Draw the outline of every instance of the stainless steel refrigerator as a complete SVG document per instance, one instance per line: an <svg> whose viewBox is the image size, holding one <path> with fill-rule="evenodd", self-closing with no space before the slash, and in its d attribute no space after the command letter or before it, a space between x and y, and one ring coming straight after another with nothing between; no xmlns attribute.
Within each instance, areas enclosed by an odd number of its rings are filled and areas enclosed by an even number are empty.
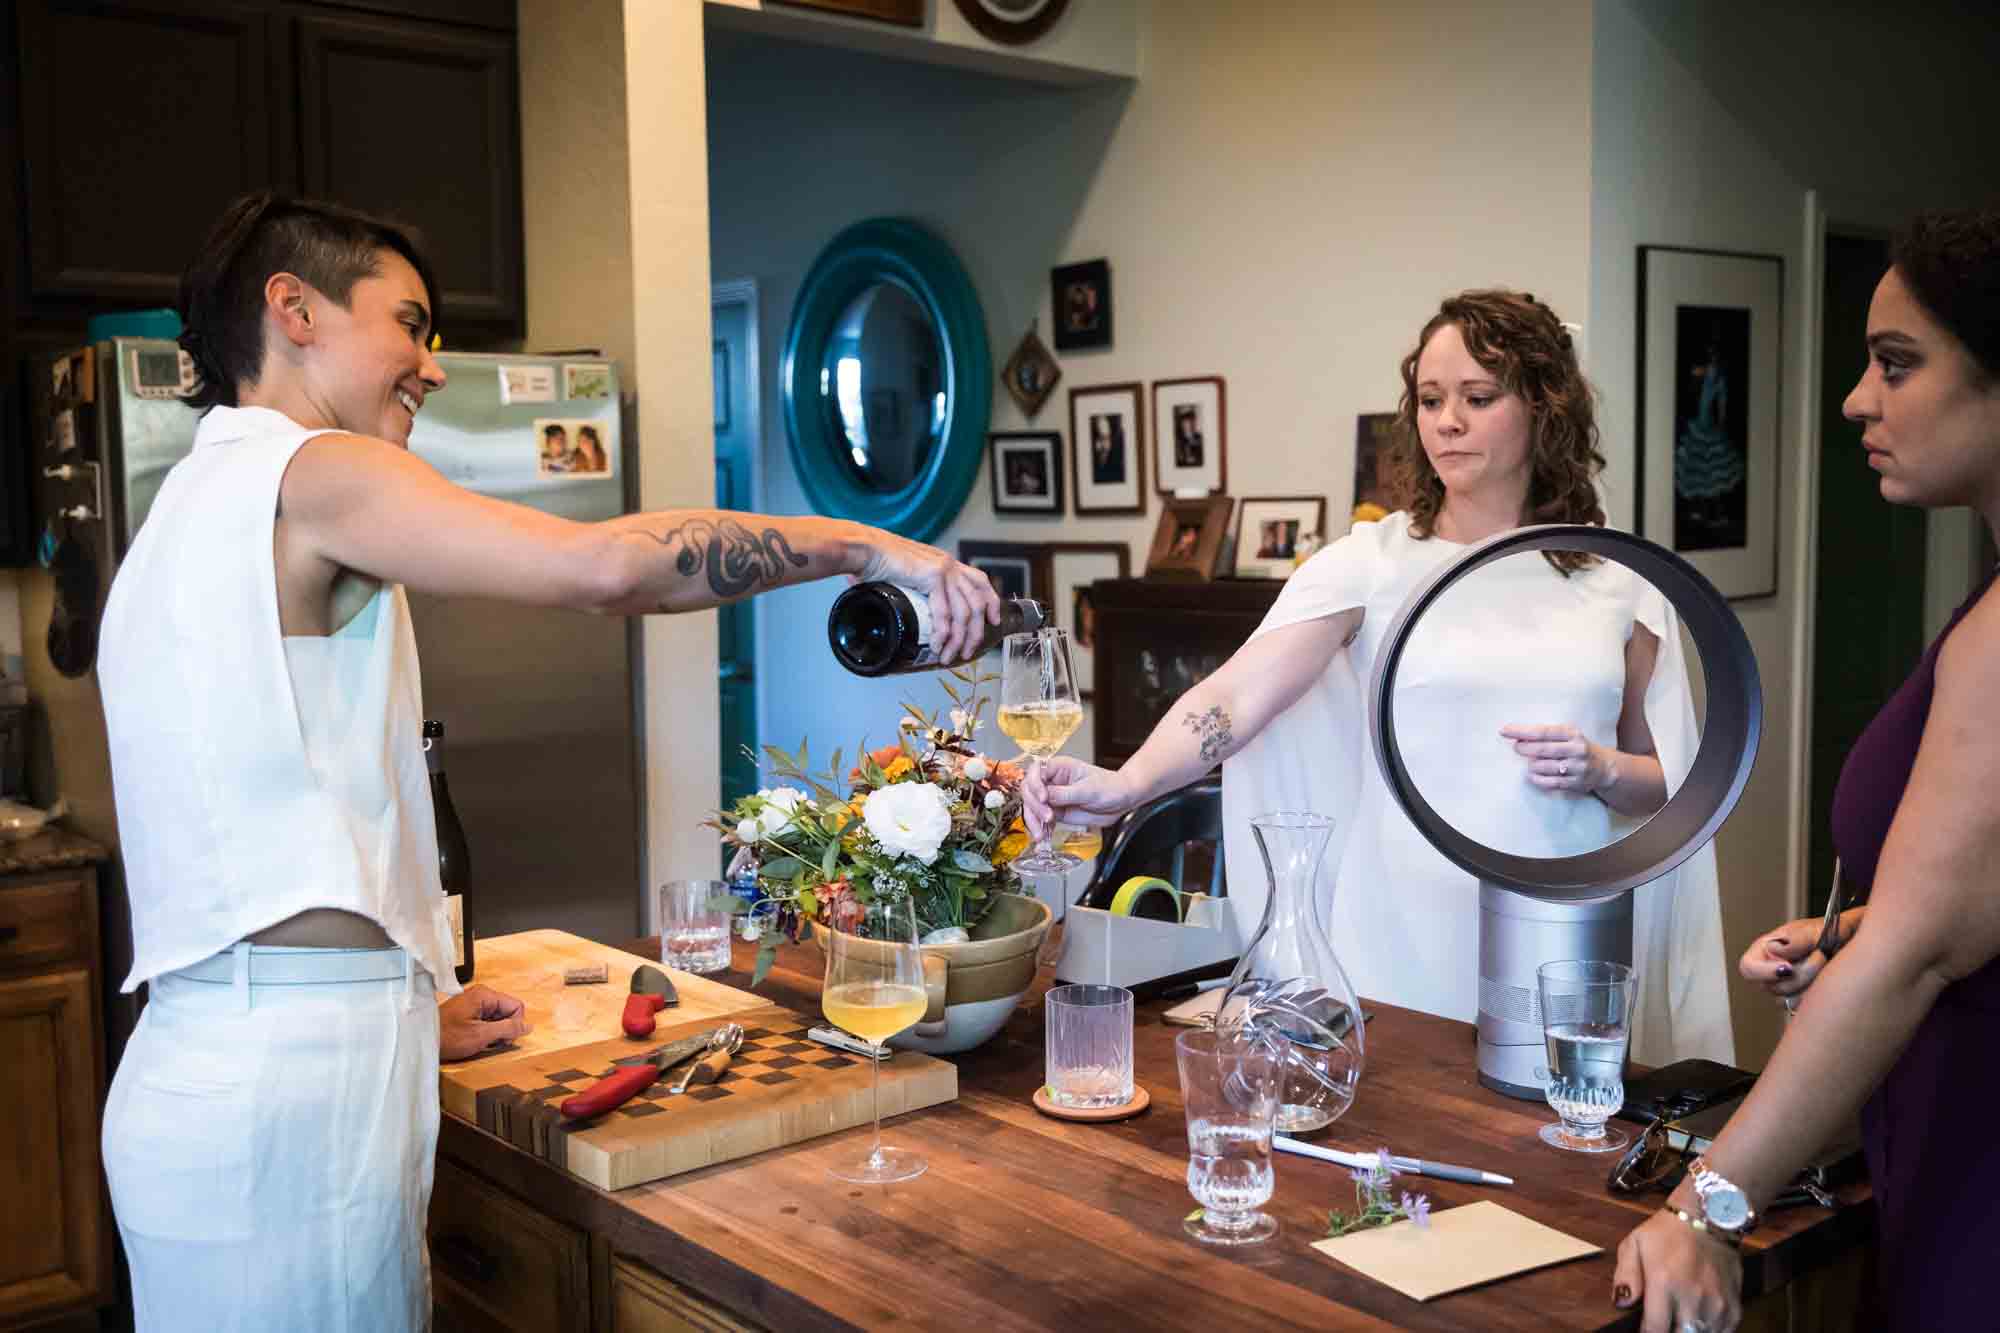
<svg viewBox="0 0 2000 1333"><path fill-rule="evenodd" d="M474 879L467 912L481 936L551 926L610 941L631 938L642 927L642 788L636 622L493 602L445 601L411 592L426 714L446 723L446 762L454 803L466 830ZM31 755L31 792L42 803L68 799L71 826L117 850L118 838L90 630L117 567L172 465L191 449L198 416L176 400L192 373L171 341L120 338L104 341L43 366L34 383L35 526L55 567L28 569L21 580L28 689L41 717ZM411 449L463 487L583 522L626 513L638 486L616 366L599 358L441 355L448 384L428 399L412 434ZM137 1014L136 1004L115 994L131 964L129 907L116 859L103 878L108 1035L114 1062Z"/></svg>

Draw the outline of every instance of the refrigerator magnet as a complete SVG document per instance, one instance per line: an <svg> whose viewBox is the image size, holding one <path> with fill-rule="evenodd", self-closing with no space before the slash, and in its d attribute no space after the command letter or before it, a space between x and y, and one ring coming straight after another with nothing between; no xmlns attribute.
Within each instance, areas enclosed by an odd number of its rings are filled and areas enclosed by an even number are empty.
<svg viewBox="0 0 2000 1333"><path fill-rule="evenodd" d="M498 370L501 401L506 405L551 402L557 401L554 368L547 365L503 365Z"/></svg>
<svg viewBox="0 0 2000 1333"><path fill-rule="evenodd" d="M77 444L74 415L73 410L67 408L55 414L53 425L54 443L58 454L75 451Z"/></svg>
<svg viewBox="0 0 2000 1333"><path fill-rule="evenodd" d="M610 397L610 373L608 364L565 364L563 368L564 396L568 399L604 399Z"/></svg>
<svg viewBox="0 0 2000 1333"><path fill-rule="evenodd" d="M542 476L563 476L583 474L609 474L612 439L606 423L591 419L537 419L533 426L538 447L537 470Z"/></svg>

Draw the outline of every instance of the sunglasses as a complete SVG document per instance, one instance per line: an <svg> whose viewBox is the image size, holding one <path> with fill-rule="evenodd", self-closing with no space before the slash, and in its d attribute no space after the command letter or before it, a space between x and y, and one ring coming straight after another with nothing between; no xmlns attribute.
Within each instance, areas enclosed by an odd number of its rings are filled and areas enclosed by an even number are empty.
<svg viewBox="0 0 2000 1333"><path fill-rule="evenodd" d="M1655 1190L1669 1193L1679 1184L1693 1155L1687 1147L1673 1148L1668 1141L1668 1124L1700 1107L1703 1099L1699 1094L1681 1094L1668 1098L1660 1111L1612 1167L1607 1178L1608 1187L1615 1194L1636 1195ZM1839 1207L1838 1201L1804 1172L1763 1209L1767 1213L1790 1207L1811 1204L1833 1211Z"/></svg>

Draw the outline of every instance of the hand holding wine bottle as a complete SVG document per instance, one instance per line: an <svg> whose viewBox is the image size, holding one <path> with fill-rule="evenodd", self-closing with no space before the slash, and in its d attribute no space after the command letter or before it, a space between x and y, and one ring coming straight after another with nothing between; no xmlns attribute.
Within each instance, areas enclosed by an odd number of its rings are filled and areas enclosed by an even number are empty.
<svg viewBox="0 0 2000 1333"><path fill-rule="evenodd" d="M1001 624L1002 602L984 573L931 546L907 540L879 530L869 529L862 569L849 580L854 584L889 583L921 594L927 603L931 645L939 664L970 659L989 625Z"/></svg>

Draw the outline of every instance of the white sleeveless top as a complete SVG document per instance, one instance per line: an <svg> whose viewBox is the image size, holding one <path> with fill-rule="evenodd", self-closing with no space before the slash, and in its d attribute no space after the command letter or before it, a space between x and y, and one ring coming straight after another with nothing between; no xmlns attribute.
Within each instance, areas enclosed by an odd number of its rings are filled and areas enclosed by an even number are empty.
<svg viewBox="0 0 2000 1333"><path fill-rule="evenodd" d="M328 639L282 637L273 555L279 486L297 448L314 435L272 409L217 407L203 416L192 452L172 469L113 583L105 608L98 660L122 853L133 917L134 965L123 990L218 953L244 937L311 908L340 909L373 919L431 975L440 993L457 992L421 733L421 691L415 642L403 589L385 585L356 617Z"/></svg>
<svg viewBox="0 0 2000 1333"><path fill-rule="evenodd" d="M1478 1010L1478 903L1475 879L1447 861L1411 824L1384 784L1366 737L1365 691L1393 618L1417 584L1467 548L1436 538L1415 540L1404 512L1357 525L1292 575L1254 637L1356 607L1365 611L1357 637L1296 702L1225 763L1223 789L1229 898L1245 939L1257 928L1268 883L1248 820L1275 810L1313 810L1337 821L1321 873L1334 879L1329 923L1334 949L1360 996L1469 1022ZM1595 849L1638 825L1595 799L1544 791L1526 781L1527 763L1498 732L1503 724L1573 724L1595 743L1615 747L1623 699L1625 646L1635 624L1644 624L1661 642L1643 709L1671 792L1684 780L1699 742L1678 622L1659 593L1620 564L1602 562L1564 579L1536 552L1491 564L1447 591L1409 638L1397 679L1397 739L1414 781L1446 820L1487 845L1525 856L1554 857ZM1734 1051L1713 845L1635 892L1634 963L1639 976L1631 1056L1650 1065L1696 1055L1731 1063Z"/></svg>

